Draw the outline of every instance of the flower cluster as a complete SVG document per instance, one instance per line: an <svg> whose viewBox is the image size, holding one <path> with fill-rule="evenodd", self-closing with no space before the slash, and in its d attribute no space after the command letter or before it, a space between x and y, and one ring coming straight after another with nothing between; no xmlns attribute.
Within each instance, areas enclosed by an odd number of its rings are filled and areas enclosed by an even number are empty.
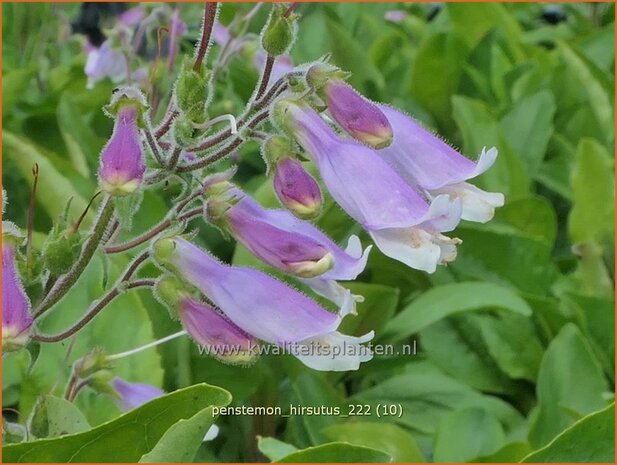
<svg viewBox="0 0 617 465"><path fill-rule="evenodd" d="M218 4L206 3L201 38L193 57L183 60L174 85L169 87L167 110L157 125L149 105L153 101L133 84L116 89L105 111L114 121L114 129L100 156L99 185L103 194L96 219L89 234L78 234L80 220L70 227L66 218L52 231L60 238L40 253L43 270L36 271L36 254L29 253L26 269L43 283L38 300L33 299L34 314L17 266L24 265L20 241L3 239L3 349L21 349L30 341L61 342L85 326L120 293L149 286L183 328L182 333L223 362L242 365L256 362L260 343L295 348L291 354L311 369L330 371L356 370L373 356L367 344L375 334L343 334L340 329L344 318L352 318L364 297L352 294L343 282L354 280L365 270L372 246L361 242L370 238L380 252L413 268L430 273L455 259L461 240L451 235L461 220L487 223L505 200L502 194L483 191L468 181L488 170L497 158L497 148L484 149L475 161L461 154L406 113L387 104L371 102L347 83L348 74L324 59L295 67L287 55L298 30L293 6L275 4L259 38L245 32L258 7L237 16L227 28L217 23ZM75 284L98 248L111 255L146 246L103 298L93 303L80 321L58 335L38 334L33 321L54 307ZM219 72L234 54L242 54L249 45L260 77L241 115L220 115L212 109ZM120 394L125 409L163 393L152 387L129 384L111 376L111 361L134 351L108 357L98 352L81 361L67 392L72 399L82 386ZM219 160L228 159L248 140L259 140L270 184L282 208L266 208L234 182L235 168L211 172ZM201 218L213 225L279 274L279 279L261 270L223 263L185 231L190 221ZM167 188L171 183L183 186L162 222L125 243L117 243L118 233L126 231L146 189ZM172 32L169 53L175 53L175 38L186 32L178 14L165 8L128 10L120 19L121 31L138 23L137 36L168 20ZM344 248L314 224L329 197L366 231L366 235L348 237ZM128 78L127 68L121 68L112 37L89 53L87 71L93 83L103 75L119 80ZM142 280L134 277L141 265L153 259L162 273ZM61 267L48 267L50 251L67 258ZM209 59L211 40L219 44L217 56ZM214 125L227 121L231 127L215 131Z"/></svg>

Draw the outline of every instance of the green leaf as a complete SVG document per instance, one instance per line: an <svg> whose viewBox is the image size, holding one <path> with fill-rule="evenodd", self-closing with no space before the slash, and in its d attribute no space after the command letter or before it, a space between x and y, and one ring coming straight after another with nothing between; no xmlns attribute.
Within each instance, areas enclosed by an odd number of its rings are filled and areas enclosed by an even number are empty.
<svg viewBox="0 0 617 465"><path fill-rule="evenodd" d="M82 413L73 403L61 398L49 395L45 395L39 399L36 406L30 421L30 433L37 438L53 438L69 434L82 432L89 429L90 427L86 419Z"/></svg>
<svg viewBox="0 0 617 465"><path fill-rule="evenodd" d="M111 421L85 432L53 439L46 439L3 447L3 460L7 462L33 463L40 462L62 462L66 463L87 462L136 462L146 453L151 450L170 428L180 420L192 417L197 412L208 407L228 405L231 399L229 393L219 388L204 384L200 384L179 390L154 400Z"/></svg>
<svg viewBox="0 0 617 465"><path fill-rule="evenodd" d="M532 450L531 446L526 442L512 442L504 446L496 452L483 457L474 458L474 462L481 463L511 463L520 461L524 457L529 454Z"/></svg>
<svg viewBox="0 0 617 465"><path fill-rule="evenodd" d="M546 90L528 96L516 103L513 107L501 120L501 124L505 138L511 147L521 158L525 162L528 172L534 175L538 170L544 158L548 143L553 131L553 118L556 109L553 96L550 91Z"/></svg>
<svg viewBox="0 0 617 465"><path fill-rule="evenodd" d="M507 393L513 390L512 384L491 357L483 340L478 322L486 315L481 316L477 320L468 314L459 314L436 322L424 329L420 333L421 346L427 357L449 375L476 389L487 392L500 393Z"/></svg>
<svg viewBox="0 0 617 465"><path fill-rule="evenodd" d="M458 86L465 60L469 52L464 40L456 34L441 34L430 35L420 44L413 67L409 91L411 96L416 100L437 119L440 125L444 127L452 127L452 115L451 98Z"/></svg>
<svg viewBox="0 0 617 465"><path fill-rule="evenodd" d="M367 421L393 421L424 434L433 434L443 415L449 412L469 407L476 407L487 410L499 420L510 439L521 439L520 430L523 425L523 418L511 405L498 398L482 394L466 385L442 373L427 361L408 364L408 372L389 378L369 389L362 391L349 399L351 403L365 403L373 406L372 416L363 417ZM386 417L378 418L374 413L377 404L384 405L401 405L402 411L400 418Z"/></svg>
<svg viewBox="0 0 617 465"><path fill-rule="evenodd" d="M571 181L574 199L574 204L568 219L568 226L570 237L574 243L580 242L610 240L614 226L614 179L613 175L614 165L609 154L603 146L593 139L582 139L578 145L576 156L576 163L571 175Z"/></svg>
<svg viewBox="0 0 617 465"><path fill-rule="evenodd" d="M21 98L28 87L32 78L36 73L35 69L31 67L27 67L25 68L18 68L10 71L2 76L2 86L3 90L2 109L3 114L6 118L11 115L11 111Z"/></svg>
<svg viewBox="0 0 617 465"><path fill-rule="evenodd" d="M390 455L393 462L398 463L404 462L409 463L425 463L426 459L418 446L414 437L403 429L393 424L370 422L354 422L339 424L328 426L322 432L327 438L333 441L344 442L361 446L363 445L381 451Z"/></svg>
<svg viewBox="0 0 617 465"><path fill-rule="evenodd" d="M392 459L388 454L371 448L339 442L335 442L300 450L275 461L275 463L335 463L346 462L369 463L377 463L390 462Z"/></svg>
<svg viewBox="0 0 617 465"><path fill-rule="evenodd" d="M358 282L345 283L345 287L351 290L352 294L363 296L364 301L357 304L357 315L346 317L337 331L347 334L360 336L374 330L378 337L387 323L393 316L398 304L399 298L399 289L383 285Z"/></svg>
<svg viewBox="0 0 617 465"><path fill-rule="evenodd" d="M584 91L588 100L588 104L599 122L602 131L608 143L614 142L614 109L613 105L614 97L606 86L610 85L609 78L596 68L594 64L564 43L560 41L559 48L560 52L572 74L577 78L580 85L580 89Z"/></svg>
<svg viewBox="0 0 617 465"><path fill-rule="evenodd" d="M538 409L530 427L529 440L536 447L544 446L563 430L573 424L577 418L597 410L606 406L602 395L610 389L588 343L575 325L567 323L553 340L544 355L538 376L537 387Z"/></svg>
<svg viewBox="0 0 617 465"><path fill-rule="evenodd" d="M272 437L264 437L258 436L257 444L260 451L263 454L270 460L274 462L297 451L298 449L292 445L284 442Z"/></svg>
<svg viewBox="0 0 617 465"><path fill-rule="evenodd" d="M492 453L499 449L504 443L504 433L500 423L494 416L484 410L477 408L468 408L450 413L443 418L436 432L433 458L435 462L468 462L477 457Z"/></svg>
<svg viewBox="0 0 617 465"><path fill-rule="evenodd" d="M349 32L349 31L333 20L328 18L326 21L327 29L330 39L330 50L332 54L332 61L344 70L352 73L349 82L355 87L362 91L366 92L372 90L374 94L376 90L382 88L384 84L383 77L379 71L371 62L367 60L367 52Z"/></svg>
<svg viewBox="0 0 617 465"><path fill-rule="evenodd" d="M204 437L214 422L215 418L213 407L207 407L194 415L190 418L180 420L168 429L151 451L142 456L139 463L188 463L193 461L198 450L204 439Z"/></svg>
<svg viewBox="0 0 617 465"><path fill-rule="evenodd" d="M383 338L389 340L396 341L419 331L435 322L452 314L490 308L500 308L527 316L531 314L531 310L525 301L517 295L510 289L490 283L476 282L465 282L439 286L424 293L408 305L387 324Z"/></svg>
<svg viewBox="0 0 617 465"><path fill-rule="evenodd" d="M532 453L523 459L523 463L615 463L615 405L614 403L604 409L586 416L560 434L545 447Z"/></svg>
<svg viewBox="0 0 617 465"><path fill-rule="evenodd" d="M69 198L73 197L69 213L70 217L77 218L83 211L87 204L86 200L77 192L65 175L70 173L63 173L41 152L31 143L7 131L3 131L2 137L3 153L16 165L24 179L31 185L33 180L32 171L34 163L38 164L40 173L37 197L37 201L41 203L51 218L56 218L64 211L64 206Z"/></svg>

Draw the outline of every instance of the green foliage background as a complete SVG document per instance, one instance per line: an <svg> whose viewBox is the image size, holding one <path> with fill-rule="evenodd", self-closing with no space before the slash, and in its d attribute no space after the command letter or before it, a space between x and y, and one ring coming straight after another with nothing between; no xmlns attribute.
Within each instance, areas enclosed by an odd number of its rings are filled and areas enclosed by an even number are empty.
<svg viewBox="0 0 617 465"><path fill-rule="evenodd" d="M151 383L173 393L123 417L110 398L83 390L74 407L54 402L48 405L49 437L66 431L75 435L5 447L5 461L127 461L256 461L483 461L614 461L614 205L614 4L563 4L567 20L553 26L540 18L549 4L446 3L432 20L430 4L301 4L300 33L292 54L297 64L331 52L334 63L354 73L350 82L368 97L403 108L472 157L485 146L497 145L500 154L495 166L476 181L480 188L506 193L506 204L488 225L462 223L456 233L463 240L456 262L432 275L410 269L373 249L366 271L349 287L367 299L343 329L358 336L374 328L378 344L417 345L417 355L377 356L355 373L315 373L290 357L265 357L249 368L233 367L199 355L190 340L180 340L117 362L116 373L130 381ZM78 5L3 4L3 184L10 200L4 217L24 228L34 161L41 170L35 226L39 245L69 197L73 197L71 215L76 218L96 189L97 157L111 129L111 121L100 112L114 86L106 81L86 91L83 52L69 36L68 23ZM69 351L69 342L42 346L33 367L26 350L3 358L3 408L9 421L27 422L39 395L61 396L72 362L96 344L114 354L174 332L179 328L146 290L124 294L77 336ZM97 256L68 297L41 323L42 331L54 332L69 326L122 270L130 256L106 261ZM226 392L199 384L204 382L228 390L233 406L338 406L345 415L349 404L372 405L370 416L218 417L221 433L214 442L201 443L210 407L229 403ZM217 91L215 113L238 109L253 89L257 74L241 56L232 62ZM242 148L239 180L266 205L276 205L256 144ZM199 240L226 261L265 267L208 225L199 224ZM132 231L143 231L167 213L175 192L173 187L147 194ZM339 241L361 230L329 200L317 224ZM199 3L179 6L192 37L197 37L201 14ZM399 8L410 13L399 25L385 21L384 13ZM401 405L402 415L375 415L380 406ZM221 19L227 23L236 9L250 6L224 4ZM67 415L82 427L69 430L56 423ZM139 422L157 418L148 439ZM159 87L173 82L173 76L158 76ZM257 31L267 12L265 7L254 23ZM71 448L90 443L81 456ZM124 450L128 437L135 448Z"/></svg>

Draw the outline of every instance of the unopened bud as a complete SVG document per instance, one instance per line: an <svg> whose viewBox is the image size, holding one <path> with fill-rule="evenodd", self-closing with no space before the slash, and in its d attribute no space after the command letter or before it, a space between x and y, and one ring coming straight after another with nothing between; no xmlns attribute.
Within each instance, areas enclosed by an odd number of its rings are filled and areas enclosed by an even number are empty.
<svg viewBox="0 0 617 465"><path fill-rule="evenodd" d="M313 177L306 171L301 162L293 158L285 158L278 161L275 168L273 180L274 189L278 198L283 206L284 206L296 216L302 219L312 219L319 215L322 204L322 196L319 186Z"/></svg>
<svg viewBox="0 0 617 465"><path fill-rule="evenodd" d="M285 54L291 46L295 38L296 32L296 16L292 13L287 15L288 6L284 4L278 4L274 3L271 14L267 23L264 28L262 35L262 46L267 53L272 56L277 56Z"/></svg>
<svg viewBox="0 0 617 465"><path fill-rule="evenodd" d="M175 97L177 107L182 111L189 121L200 123L206 120L206 108L209 102L210 95L209 78L209 73L203 64L200 70L194 70L192 65L188 59L184 60L175 85Z"/></svg>

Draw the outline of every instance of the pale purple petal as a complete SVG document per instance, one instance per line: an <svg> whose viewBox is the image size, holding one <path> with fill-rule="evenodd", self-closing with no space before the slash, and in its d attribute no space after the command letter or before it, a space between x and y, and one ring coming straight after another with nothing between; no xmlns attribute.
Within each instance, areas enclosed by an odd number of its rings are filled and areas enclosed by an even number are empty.
<svg viewBox="0 0 617 465"><path fill-rule="evenodd" d="M320 189L316 181L304 168L298 160L291 158L284 158L277 163L274 174L273 183L275 192L282 205L300 218L308 219L315 217L319 213L322 203L322 197Z"/></svg>
<svg viewBox="0 0 617 465"><path fill-rule="evenodd" d="M504 195L500 193L493 193L484 191L466 182L450 185L431 191L432 194L445 194L451 197L462 200L462 211L461 218L470 221L485 223L489 221L493 218L496 208L504 205Z"/></svg>
<svg viewBox="0 0 617 465"><path fill-rule="evenodd" d="M136 408L148 402L165 394L163 390L151 385L142 383L130 383L118 377L115 377L112 382L113 388L117 391L120 396L119 406L124 411L128 411Z"/></svg>
<svg viewBox="0 0 617 465"><path fill-rule="evenodd" d="M416 121L402 112L385 105L378 105L388 119L394 131L394 140L390 146L378 151L408 182L427 190L438 189L447 185L459 183L477 176L487 170L494 162L497 156L497 151L494 147L487 151L483 150L477 162L472 161L454 149L440 138L424 128Z"/></svg>
<svg viewBox="0 0 617 465"><path fill-rule="evenodd" d="M27 342L29 333L33 320L30 310L30 301L24 290L23 285L16 266L14 245L7 242L3 242L2 253L2 320L3 346L5 349L13 347L17 348Z"/></svg>
<svg viewBox="0 0 617 465"><path fill-rule="evenodd" d="M198 289L223 311L230 320L243 330L259 339L276 344L298 341L335 331L341 320L341 316L326 310L305 295L266 274L254 269L242 267L232 267L219 262L206 252L182 238L159 240L155 246L155 256L170 265L187 281ZM163 252L156 252L158 246L159 251L165 248L168 258L162 257Z"/></svg>
<svg viewBox="0 0 617 465"><path fill-rule="evenodd" d="M287 107L291 118L295 137L317 165L322 178L334 200L351 216L368 230L401 227L411 227L424 221L430 205L410 186L373 150L359 143L341 140L315 111L306 106L301 107L291 104Z"/></svg>

